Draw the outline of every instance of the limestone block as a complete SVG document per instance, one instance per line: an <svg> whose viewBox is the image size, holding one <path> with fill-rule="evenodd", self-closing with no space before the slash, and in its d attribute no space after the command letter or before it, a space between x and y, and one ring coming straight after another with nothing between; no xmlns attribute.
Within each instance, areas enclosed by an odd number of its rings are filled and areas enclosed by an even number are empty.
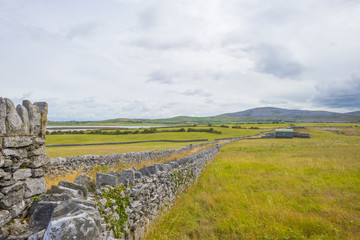
<svg viewBox="0 0 360 240"><path fill-rule="evenodd" d="M5 134L6 134L6 104L5 99L4 99L0 97L0 135Z"/></svg>
<svg viewBox="0 0 360 240"><path fill-rule="evenodd" d="M58 204L59 203L49 202L40 202L38 203L37 203L36 207L30 218L29 225L29 230L34 231L32 232L37 232L47 228L49 223L51 219L52 214L55 208Z"/></svg>
<svg viewBox="0 0 360 240"><path fill-rule="evenodd" d="M82 175L77 176L74 181L75 184L82 185L90 192L94 192L96 189L96 185L95 180L90 177L89 176L85 174L80 174Z"/></svg>
<svg viewBox="0 0 360 240"><path fill-rule="evenodd" d="M47 117L48 111L48 104L45 102L37 102L33 104L35 105L40 109L41 119L41 123L40 132L42 137L44 138L46 134Z"/></svg>
<svg viewBox="0 0 360 240"><path fill-rule="evenodd" d="M61 194L55 193L53 194L44 194L40 195L40 199L43 201L60 202L61 200L61 202L69 200L71 198L70 196L66 194Z"/></svg>
<svg viewBox="0 0 360 240"><path fill-rule="evenodd" d="M25 198L27 198L40 194L44 193L46 190L46 185L45 178L43 177L39 178L30 178L26 181L24 182L25 188Z"/></svg>
<svg viewBox="0 0 360 240"><path fill-rule="evenodd" d="M9 222L10 222L11 218L12 220L10 212L5 210L0 210L0 228Z"/></svg>
<svg viewBox="0 0 360 240"><path fill-rule="evenodd" d="M10 210L11 217L14 218L18 216L23 212L26 207L25 201L24 200L20 202L19 203L12 206Z"/></svg>
<svg viewBox="0 0 360 240"><path fill-rule="evenodd" d="M22 123L21 117L18 114L16 110L14 105L10 99L5 98L6 106L6 121L8 124L8 128L10 132L17 133L21 131Z"/></svg>
<svg viewBox="0 0 360 240"><path fill-rule="evenodd" d="M16 183L15 182L13 179L12 179L4 179L0 181L0 187L5 187L10 186Z"/></svg>
<svg viewBox="0 0 360 240"><path fill-rule="evenodd" d="M129 182L125 175L121 172L117 172L113 175L117 176L118 180L118 183L124 185L124 186L128 186Z"/></svg>
<svg viewBox="0 0 360 240"><path fill-rule="evenodd" d="M38 168L44 166L48 161L48 155L46 154L40 154L42 155L32 157L27 160L23 165L27 167L34 168Z"/></svg>
<svg viewBox="0 0 360 240"><path fill-rule="evenodd" d="M77 191L81 198L86 199L87 199L88 192L86 188L82 185L77 184L67 181L60 181L58 184L59 187L64 187L72 189Z"/></svg>
<svg viewBox="0 0 360 240"><path fill-rule="evenodd" d="M46 143L46 139L40 137L36 137L34 140L34 143L39 144L41 145Z"/></svg>
<svg viewBox="0 0 360 240"><path fill-rule="evenodd" d="M139 168L139 173L140 171L142 175L145 176L150 176L151 175L149 171L148 170L147 166L142 167L140 170Z"/></svg>
<svg viewBox="0 0 360 240"><path fill-rule="evenodd" d="M6 172L2 169L0 169L0 178L2 181L5 180L9 180L11 177L11 173Z"/></svg>
<svg viewBox="0 0 360 240"><path fill-rule="evenodd" d="M4 197L0 200L0 207L3 208L7 209L16 204L22 201L24 196L24 190L22 187L20 190L11 192L9 193Z"/></svg>
<svg viewBox="0 0 360 240"><path fill-rule="evenodd" d="M23 123L22 128L23 128L22 131L23 133L28 134L30 133L30 128L29 115L27 110L24 106L20 105L17 105L16 109Z"/></svg>
<svg viewBox="0 0 360 240"><path fill-rule="evenodd" d="M6 195L7 194L11 192L18 191L22 189L23 187L23 183L21 182L17 182L19 183L16 183L10 186L2 188L1 191L2 193Z"/></svg>
<svg viewBox="0 0 360 240"><path fill-rule="evenodd" d="M4 138L3 147L6 148L16 148L28 146L32 144L32 139L29 137L20 136L16 136L14 137L6 137Z"/></svg>
<svg viewBox="0 0 360 240"><path fill-rule="evenodd" d="M32 170L30 169L20 169L16 170L13 174L13 179L17 181L20 180L24 180L32 176Z"/></svg>
<svg viewBox="0 0 360 240"><path fill-rule="evenodd" d="M43 145L39 147L32 150L28 151L28 155L29 157L36 156L40 155L45 153L45 146Z"/></svg>
<svg viewBox="0 0 360 240"><path fill-rule="evenodd" d="M79 214L74 216L65 217L51 221L48 226L46 230L44 235L44 239L99 239L100 235L100 232L95 221L91 215L86 212L83 212Z"/></svg>
<svg viewBox="0 0 360 240"><path fill-rule="evenodd" d="M39 107L32 104L31 103L30 101L26 100L23 101L23 106L27 109L29 117L30 129L30 134L35 135L39 135L41 130L41 115Z"/></svg>
<svg viewBox="0 0 360 240"><path fill-rule="evenodd" d="M116 187L118 183L117 178L117 177L112 175L100 173L96 173L96 185L99 186L109 186Z"/></svg>
<svg viewBox="0 0 360 240"><path fill-rule="evenodd" d="M27 156L27 151L24 149L3 149L3 155L6 156L13 156L21 158L26 158Z"/></svg>
<svg viewBox="0 0 360 240"><path fill-rule="evenodd" d="M45 175L45 171L41 168L37 168L39 169L33 169L31 170L32 176L33 177L35 178L44 176Z"/></svg>

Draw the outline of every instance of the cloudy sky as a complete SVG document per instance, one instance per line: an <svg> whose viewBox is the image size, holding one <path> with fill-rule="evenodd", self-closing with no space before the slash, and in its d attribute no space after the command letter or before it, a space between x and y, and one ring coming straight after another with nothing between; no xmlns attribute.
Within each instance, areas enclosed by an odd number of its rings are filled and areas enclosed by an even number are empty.
<svg viewBox="0 0 360 240"><path fill-rule="evenodd" d="M0 0L0 96L11 98L16 104L24 100L49 102L49 120L94 120L124 117L131 118L160 118L180 115L199 116L209 116L257 107L269 106L294 109L327 110L345 112L360 109L360 0L190 0L31 0Z"/></svg>

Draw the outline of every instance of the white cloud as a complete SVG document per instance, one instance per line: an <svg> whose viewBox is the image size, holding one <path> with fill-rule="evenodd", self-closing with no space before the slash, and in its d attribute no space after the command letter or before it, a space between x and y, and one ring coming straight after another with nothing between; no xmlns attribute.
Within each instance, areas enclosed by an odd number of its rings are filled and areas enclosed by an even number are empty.
<svg viewBox="0 0 360 240"><path fill-rule="evenodd" d="M0 0L0 96L12 98L16 102L21 102L20 98L28 98L32 101L49 101L49 118L53 120L76 119L101 119L123 117L139 117L143 118L168 117L179 115L193 115L208 116L266 105L275 107L333 109L344 111L357 109L359 90L356 86L359 79L350 77L359 70L360 48L358 24L360 20L360 1L335 0L331 1L291 1L199 0L172 1L160 0L106 0L52 1Z"/></svg>

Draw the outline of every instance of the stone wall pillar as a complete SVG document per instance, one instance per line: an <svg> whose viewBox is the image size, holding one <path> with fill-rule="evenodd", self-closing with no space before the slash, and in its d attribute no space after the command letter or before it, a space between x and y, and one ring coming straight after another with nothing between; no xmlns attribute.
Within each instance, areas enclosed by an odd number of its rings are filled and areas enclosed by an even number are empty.
<svg viewBox="0 0 360 240"><path fill-rule="evenodd" d="M45 166L48 161L48 157L45 153L45 137L48 108L47 103L41 102L32 104L29 100L24 100L22 104L15 107L13 103L10 99L0 97L0 228L14 218L25 214L31 203L34 196L42 194L46 191L46 185L44 177L45 171Z"/></svg>

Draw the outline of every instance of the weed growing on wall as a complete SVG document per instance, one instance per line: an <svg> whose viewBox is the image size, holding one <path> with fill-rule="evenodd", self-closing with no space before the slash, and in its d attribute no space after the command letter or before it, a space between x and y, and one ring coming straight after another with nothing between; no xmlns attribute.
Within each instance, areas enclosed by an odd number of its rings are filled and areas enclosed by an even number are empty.
<svg viewBox="0 0 360 240"><path fill-rule="evenodd" d="M124 193L126 189L123 185L119 185L114 188L109 187L101 190L101 194L95 197L98 202L100 216L104 218L106 225L106 230L112 230L115 238L120 238L126 234L125 227L126 222L127 224L128 216L126 210L127 206L129 205L129 201L130 197ZM100 199L105 199L106 201L105 206L102 206Z"/></svg>

